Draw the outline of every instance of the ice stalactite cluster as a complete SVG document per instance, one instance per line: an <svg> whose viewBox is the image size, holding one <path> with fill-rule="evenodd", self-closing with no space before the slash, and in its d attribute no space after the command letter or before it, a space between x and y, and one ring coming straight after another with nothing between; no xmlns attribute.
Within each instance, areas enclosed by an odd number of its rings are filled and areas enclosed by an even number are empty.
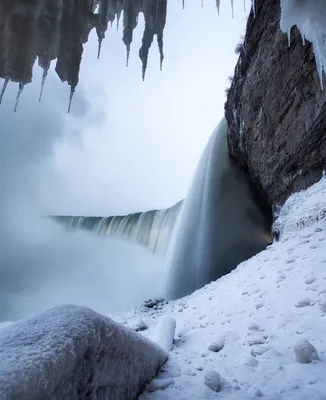
<svg viewBox="0 0 326 400"><path fill-rule="evenodd" d="M166 20L167 0L32 0L27 2L20 0L0 0L0 78L4 79L0 97L1 102L9 82L17 82L19 86L16 107L24 86L32 81L32 74L33 66L36 60L43 71L40 96L41 100L47 75L52 62L56 60L55 70L62 81L68 83L71 89L69 108L78 82L84 44L88 41L89 34L95 28L99 40L98 58L100 55L101 45L109 25L115 21L119 22L122 15L123 29L123 41L127 50L127 63L133 38L133 32L137 25L140 12L144 14L145 24L141 48L139 53L142 63L142 76L145 77L149 50L156 35L162 66L163 58L163 33Z"/></svg>
<svg viewBox="0 0 326 400"><path fill-rule="evenodd" d="M134 30L137 26L140 13L144 15L145 25L142 42L139 54L142 64L142 77L145 78L149 51L156 35L160 56L160 66L162 67L163 57L163 34L165 26L167 13L167 0L32 0L28 1L18 0L0 0L0 77L4 80L0 95L0 104L9 82L17 82L19 86L15 110L25 85L31 82L33 66L36 60L43 71L40 96L41 100L46 79L51 63L56 60L56 71L61 80L68 83L71 89L69 105L70 110L72 98L79 80L79 73L84 44L88 41L89 34L94 28L97 33L99 45L98 52L99 58L102 43L108 27L116 21L118 26L121 18L123 26L123 41L126 47L128 63ZM293 25L297 25L305 39L313 43L317 66L321 79L326 63L326 8L323 0L281 0L282 13L281 22L281 29L288 33ZM225 0L231 7L233 16L234 0ZM255 13L257 0L251 0L253 12ZM219 14L221 0L214 0ZM181 0L181 6L185 7L185 0ZM244 0L244 9L246 4Z"/></svg>
<svg viewBox="0 0 326 400"><path fill-rule="evenodd" d="M316 65L320 78L322 88L323 86L323 75L326 71L326 5L325 0L281 0L281 17L280 26L282 31L288 34L289 38L289 44L291 43L290 32L291 28L296 25L300 31L304 42L307 40L312 43L316 61Z"/></svg>

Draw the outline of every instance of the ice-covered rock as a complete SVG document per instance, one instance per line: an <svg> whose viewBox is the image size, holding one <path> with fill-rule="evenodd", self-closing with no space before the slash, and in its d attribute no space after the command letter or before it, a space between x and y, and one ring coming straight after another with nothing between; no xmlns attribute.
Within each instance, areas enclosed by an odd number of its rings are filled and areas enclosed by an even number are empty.
<svg viewBox="0 0 326 400"><path fill-rule="evenodd" d="M135 399L147 382L154 377L158 369L167 359L168 353L151 341L112 320L89 309L70 305L52 309L34 317L14 323L0 331L0 391L2 399L19 399L30 400L95 398L100 399Z"/></svg>
<svg viewBox="0 0 326 400"><path fill-rule="evenodd" d="M157 326L156 335L156 343L158 343L161 347L167 351L169 351L172 349L175 331L176 325L175 319L171 317L167 316L163 316L165 317L162 317Z"/></svg>
<svg viewBox="0 0 326 400"><path fill-rule="evenodd" d="M304 339L301 339L294 348L295 355L296 359L297 362L302 363L310 363L315 360L319 359L317 351L315 347L308 341Z"/></svg>

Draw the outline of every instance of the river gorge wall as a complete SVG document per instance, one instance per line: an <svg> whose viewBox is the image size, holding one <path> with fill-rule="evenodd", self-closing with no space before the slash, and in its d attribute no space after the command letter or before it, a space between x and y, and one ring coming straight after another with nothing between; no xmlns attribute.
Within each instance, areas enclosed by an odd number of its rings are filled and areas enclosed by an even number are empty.
<svg viewBox="0 0 326 400"><path fill-rule="evenodd" d="M322 90L311 43L304 41L296 26L291 29L290 38L280 30L280 0L256 0L256 13L251 12L247 24L246 33L243 44L239 46L239 56L225 106L225 114L229 128L228 142L230 155L238 166L246 171L253 188L267 204L274 207L283 203L294 192L307 188L320 179L326 166L326 92ZM326 80L324 74L323 79L325 88Z"/></svg>

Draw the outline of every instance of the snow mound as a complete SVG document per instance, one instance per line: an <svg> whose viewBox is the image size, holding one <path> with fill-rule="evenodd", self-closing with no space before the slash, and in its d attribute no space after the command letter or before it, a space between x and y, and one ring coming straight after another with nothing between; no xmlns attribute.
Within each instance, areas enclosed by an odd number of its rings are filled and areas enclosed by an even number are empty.
<svg viewBox="0 0 326 400"><path fill-rule="evenodd" d="M35 400L58 399L103 398L130 400L135 399L147 382L154 377L158 369L167 360L167 353L153 342L113 321L89 309L75 306L64 306L49 310L32 318L20 321L0 330L0 390L2 399L14 399Z"/></svg>

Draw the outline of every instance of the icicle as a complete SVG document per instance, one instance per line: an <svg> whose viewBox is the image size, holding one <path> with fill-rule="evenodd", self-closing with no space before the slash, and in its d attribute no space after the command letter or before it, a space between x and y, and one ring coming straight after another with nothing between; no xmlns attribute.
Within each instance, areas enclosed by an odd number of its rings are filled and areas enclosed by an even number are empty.
<svg viewBox="0 0 326 400"><path fill-rule="evenodd" d="M244 0L243 4L244 2L244 12L246 12L246 0Z"/></svg>
<svg viewBox="0 0 326 400"><path fill-rule="evenodd" d="M291 28L289 28L287 32L288 42L288 47L292 46L291 45Z"/></svg>
<svg viewBox="0 0 326 400"><path fill-rule="evenodd" d="M320 68L318 69L320 80L321 89L322 91L324 90L323 79L323 74L325 73L324 69L323 64L324 63L320 62Z"/></svg>
<svg viewBox="0 0 326 400"><path fill-rule="evenodd" d="M21 81L19 84L19 89L16 97L16 101L15 105L14 112L16 112L18 107L20 98L24 88L24 85Z"/></svg>
<svg viewBox="0 0 326 400"><path fill-rule="evenodd" d="M127 68L129 64L130 52L130 45L127 45L126 48L126 66Z"/></svg>
<svg viewBox="0 0 326 400"><path fill-rule="evenodd" d="M68 113L70 113L71 107L72 102L76 86L75 88L75 86L71 86L71 89L69 98Z"/></svg>
<svg viewBox="0 0 326 400"><path fill-rule="evenodd" d="M184 10L185 6L185 0L182 0L182 7Z"/></svg>
<svg viewBox="0 0 326 400"><path fill-rule="evenodd" d="M2 102L2 100L8 84L9 82L9 77L6 77L4 82L3 85L0 96L0 105Z"/></svg>
<svg viewBox="0 0 326 400"><path fill-rule="evenodd" d="M300 30L301 33L303 46L305 46L305 36Z"/></svg>
<svg viewBox="0 0 326 400"><path fill-rule="evenodd" d="M218 15L220 15L220 0L216 0L216 4Z"/></svg>
<svg viewBox="0 0 326 400"><path fill-rule="evenodd" d="M160 71L162 71L162 67L164 58L163 45L163 32L161 32L157 34L157 40L159 49L160 59Z"/></svg>
<svg viewBox="0 0 326 400"><path fill-rule="evenodd" d="M255 0L250 0L252 1L252 5L254 17L256 17L256 9Z"/></svg>
<svg viewBox="0 0 326 400"><path fill-rule="evenodd" d="M48 72L48 68L44 69L42 78L41 87L39 98L39 102L41 102L43 93L43 91L46 79Z"/></svg>
<svg viewBox="0 0 326 400"><path fill-rule="evenodd" d="M142 67L142 80L145 81L146 70L146 66L144 64Z"/></svg>
<svg viewBox="0 0 326 400"><path fill-rule="evenodd" d="M201 0L201 5L203 8L204 4L204 0Z"/></svg>
<svg viewBox="0 0 326 400"><path fill-rule="evenodd" d="M234 2L235 1L231 0L231 4L232 14L232 18L234 18Z"/></svg>
<svg viewBox="0 0 326 400"><path fill-rule="evenodd" d="M98 59L100 58L101 50L102 43L103 39L101 38L99 38L98 41L98 48L97 59Z"/></svg>

